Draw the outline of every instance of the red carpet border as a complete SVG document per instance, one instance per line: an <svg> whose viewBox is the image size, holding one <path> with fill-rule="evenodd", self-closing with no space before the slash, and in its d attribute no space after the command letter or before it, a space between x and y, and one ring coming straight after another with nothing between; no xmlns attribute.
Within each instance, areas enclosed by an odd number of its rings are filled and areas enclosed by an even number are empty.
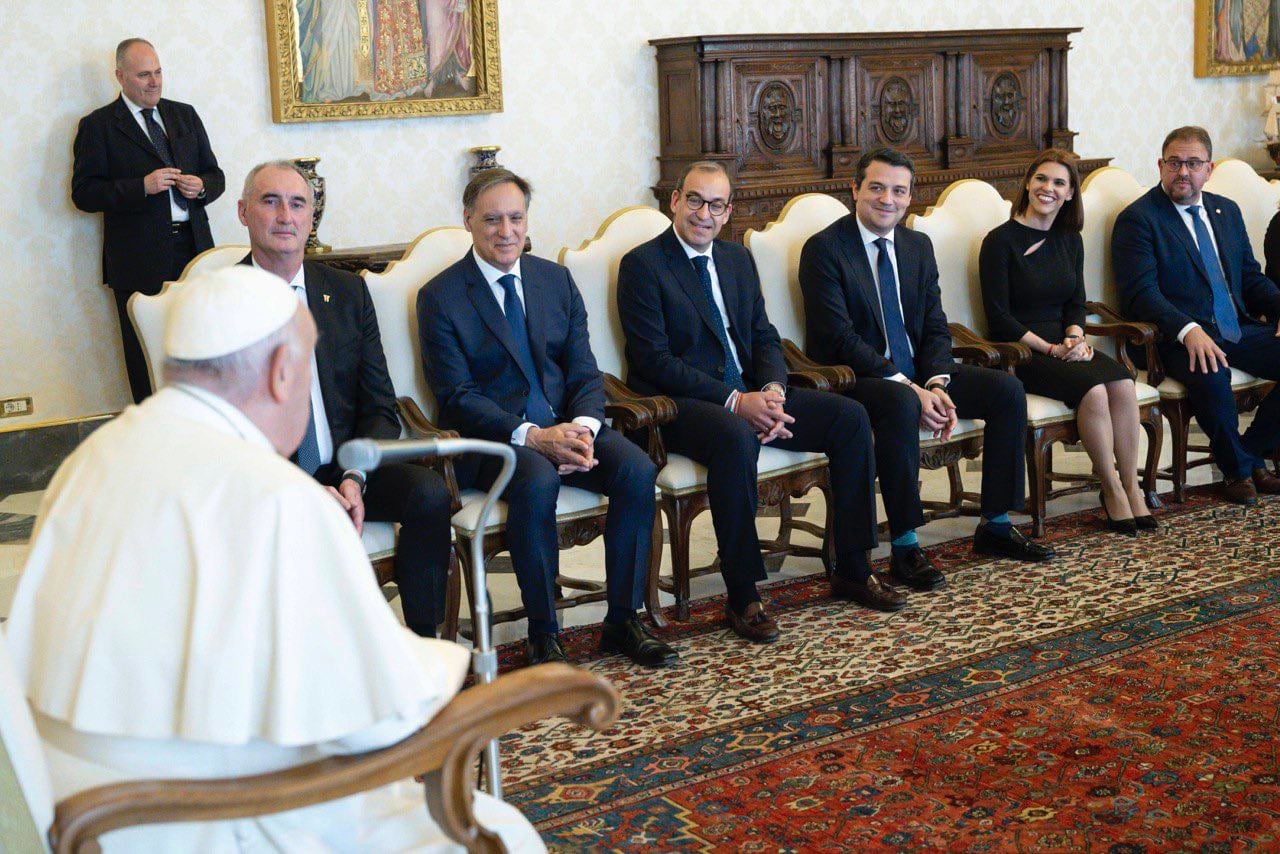
<svg viewBox="0 0 1280 854"><path fill-rule="evenodd" d="M561 722L542 723L503 739L503 762L508 800L536 823L552 850L864 850L1051 851L1278 850L1280 831L1276 716L1280 703L1280 572L1280 501L1244 511L1199 492L1161 517L1162 530L1134 539L1102 534L1096 510L1052 520L1049 537L1060 557L1036 567L974 558L965 539L930 549L951 582L943 592L913 596L908 609L892 616L833 602L821 577L773 584L766 592L785 634L774 646L756 647L740 642L721 625L719 598L697 602L692 620L667 633L683 654L678 667L646 672L616 657L594 659L595 630L570 632L568 647L575 660L615 681L627 703L620 723L600 736Z"/></svg>

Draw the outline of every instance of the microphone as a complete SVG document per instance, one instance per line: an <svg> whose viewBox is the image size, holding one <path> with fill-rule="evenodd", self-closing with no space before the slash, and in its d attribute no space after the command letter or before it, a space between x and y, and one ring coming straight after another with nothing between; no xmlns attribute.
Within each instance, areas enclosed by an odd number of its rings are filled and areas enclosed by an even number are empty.
<svg viewBox="0 0 1280 854"><path fill-rule="evenodd" d="M339 449L337 457L339 466L345 470L372 471L385 462L443 456L450 456L474 450L473 441L462 439L433 439L379 440L361 438L344 442Z"/></svg>

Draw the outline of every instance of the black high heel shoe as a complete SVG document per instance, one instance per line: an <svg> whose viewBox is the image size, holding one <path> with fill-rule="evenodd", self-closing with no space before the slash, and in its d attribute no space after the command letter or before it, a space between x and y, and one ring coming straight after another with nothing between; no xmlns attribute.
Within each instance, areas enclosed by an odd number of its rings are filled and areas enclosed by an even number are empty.
<svg viewBox="0 0 1280 854"><path fill-rule="evenodd" d="M1130 537L1137 537L1138 531L1138 526L1136 518L1122 519L1113 519L1109 511L1106 506L1104 493L1101 490L1099 494L1100 503L1106 516L1104 527L1108 531Z"/></svg>
<svg viewBox="0 0 1280 854"><path fill-rule="evenodd" d="M1144 516L1135 516L1134 520L1139 530L1157 530L1160 526L1154 515L1149 514Z"/></svg>

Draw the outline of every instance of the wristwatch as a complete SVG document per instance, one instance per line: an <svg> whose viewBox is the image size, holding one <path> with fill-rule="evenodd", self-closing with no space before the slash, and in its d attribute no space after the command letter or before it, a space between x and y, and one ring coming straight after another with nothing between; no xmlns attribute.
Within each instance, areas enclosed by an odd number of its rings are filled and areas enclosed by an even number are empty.
<svg viewBox="0 0 1280 854"><path fill-rule="evenodd" d="M928 384L925 389L929 391L944 390L948 387L946 383L939 380Z"/></svg>

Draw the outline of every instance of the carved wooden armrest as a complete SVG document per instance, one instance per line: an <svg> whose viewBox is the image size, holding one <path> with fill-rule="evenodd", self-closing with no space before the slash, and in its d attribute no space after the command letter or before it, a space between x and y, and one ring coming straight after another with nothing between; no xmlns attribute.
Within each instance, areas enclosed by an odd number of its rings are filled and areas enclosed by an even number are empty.
<svg viewBox="0 0 1280 854"><path fill-rule="evenodd" d="M477 825L473 804L477 756L488 741L538 720L559 715L601 732L616 720L621 701L617 691L602 677L566 664L544 664L501 676L493 684L476 686L459 694L423 728L394 746L358 755L334 757L269 774L210 780L150 780L106 785L80 792L58 804L48 840L56 853L96 849L100 835L134 825L232 819L291 810L339 799L426 773L427 802L432 816L450 838L470 851L502 851L499 836Z"/></svg>
<svg viewBox="0 0 1280 854"><path fill-rule="evenodd" d="M963 324L952 323L948 325L953 340L952 353L963 361L981 367L999 367L1005 359L1019 358L1017 351L1002 349L1005 345L985 340ZM1026 356L1029 360L1029 349ZM1022 363L1016 360L1015 365Z"/></svg>
<svg viewBox="0 0 1280 854"><path fill-rule="evenodd" d="M461 437L458 431L440 429L426 416L413 398L405 396L397 398L397 409L403 424L408 432L418 438L452 439ZM437 457L423 462L441 475L451 496L451 513L457 513L461 508L458 486L452 457Z"/></svg>
<svg viewBox="0 0 1280 854"><path fill-rule="evenodd" d="M1086 306L1088 311L1098 316L1103 322L1095 324L1086 323L1085 333L1110 337L1141 347L1145 352L1148 374L1148 383L1156 387L1163 381L1164 375L1162 363L1155 345L1160 338L1158 330L1154 325L1144 322L1127 320L1108 305L1100 302L1088 302ZM1129 355L1126 347L1122 345L1116 348L1119 361L1136 377L1137 369Z"/></svg>
<svg viewBox="0 0 1280 854"><path fill-rule="evenodd" d="M602 373L607 399L605 414L613 420L614 429L639 440L656 466L660 469L666 464L666 454L659 427L673 421L677 414L677 407L671 398L659 395L645 396L637 394L616 377L607 373ZM642 438L634 435L642 433Z"/></svg>
<svg viewBox="0 0 1280 854"><path fill-rule="evenodd" d="M853 370L847 366L837 365L824 365L812 360L793 342L787 339L782 339L782 350L788 366L788 381L791 385L825 391L842 392L852 387L856 380Z"/></svg>

